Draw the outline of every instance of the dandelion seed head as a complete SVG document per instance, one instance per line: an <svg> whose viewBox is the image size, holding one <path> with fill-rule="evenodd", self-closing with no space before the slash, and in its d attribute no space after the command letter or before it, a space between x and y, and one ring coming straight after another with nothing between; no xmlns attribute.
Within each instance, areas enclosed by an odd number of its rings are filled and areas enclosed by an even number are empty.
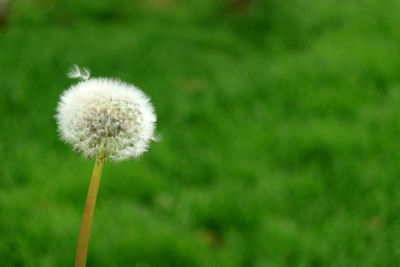
<svg viewBox="0 0 400 267"><path fill-rule="evenodd" d="M148 149L149 142L156 139L154 135L156 116L153 108L148 97L140 90L134 86L118 80L106 78L92 78L78 82L63 93L57 107L56 119L61 137L64 141L73 145L74 151L83 153L83 155L90 158L98 156L100 153L105 152L108 159L113 160L120 160L139 156Z"/></svg>

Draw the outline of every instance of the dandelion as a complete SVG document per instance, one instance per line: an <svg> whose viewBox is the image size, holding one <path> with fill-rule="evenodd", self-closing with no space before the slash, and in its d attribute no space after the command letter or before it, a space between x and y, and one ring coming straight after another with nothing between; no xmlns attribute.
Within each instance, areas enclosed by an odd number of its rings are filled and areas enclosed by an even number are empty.
<svg viewBox="0 0 400 267"><path fill-rule="evenodd" d="M86 266L86 260L91 226L101 175L105 160L117 161L139 156L148 149L149 143L155 139L154 133L156 118L153 107L148 97L140 90L134 86L116 79L104 78L90 78L90 71L86 68L80 68L74 65L67 75L71 78L78 78L82 80L71 87L63 93L57 107L56 118L60 135L63 140L73 146L73 150L88 158L96 158L88 193L79 238L75 266L79 267Z"/></svg>

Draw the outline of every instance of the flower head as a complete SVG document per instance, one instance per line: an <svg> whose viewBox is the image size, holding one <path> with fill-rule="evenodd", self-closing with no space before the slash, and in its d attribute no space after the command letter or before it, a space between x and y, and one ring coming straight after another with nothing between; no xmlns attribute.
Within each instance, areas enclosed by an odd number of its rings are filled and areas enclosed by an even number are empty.
<svg viewBox="0 0 400 267"><path fill-rule="evenodd" d="M104 152L107 158L111 160L121 160L133 157L137 157L147 150L150 141L154 139L154 133L156 118L153 107L148 98L143 92L134 86L115 79L105 78L89 78L89 70L85 68L81 71L76 65L68 76L84 79L64 92L58 105L56 117L59 131L63 140L73 145L74 151L82 152L84 156L91 158L99 155Z"/></svg>

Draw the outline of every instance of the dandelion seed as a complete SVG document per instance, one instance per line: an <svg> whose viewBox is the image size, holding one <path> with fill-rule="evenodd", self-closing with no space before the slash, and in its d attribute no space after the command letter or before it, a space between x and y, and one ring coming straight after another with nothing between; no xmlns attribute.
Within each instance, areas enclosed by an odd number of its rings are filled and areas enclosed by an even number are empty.
<svg viewBox="0 0 400 267"><path fill-rule="evenodd" d="M90 76L90 72L88 68L84 67L82 68L82 72L78 65L74 64L70 69L67 74L68 77L74 79L80 78L80 79L84 80L88 80Z"/></svg>

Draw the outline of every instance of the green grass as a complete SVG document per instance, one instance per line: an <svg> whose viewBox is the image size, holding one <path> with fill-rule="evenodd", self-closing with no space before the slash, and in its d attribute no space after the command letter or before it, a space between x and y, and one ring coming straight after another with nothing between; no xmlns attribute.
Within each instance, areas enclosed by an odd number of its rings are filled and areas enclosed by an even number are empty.
<svg viewBox="0 0 400 267"><path fill-rule="evenodd" d="M200 0L84 1L14 0L9 22L0 28L0 266L73 266L81 218L93 163L76 155L58 138L54 116L59 95L74 82L65 77L66 69L74 63L90 67L94 76L115 76L139 86L152 98L159 118L157 131L163 136L141 159L105 165L95 214L88 256L88 266L394 266L400 265L400 20L398 14L400 4L397 0L324 1L277 0L255 1L246 10L235 10L222 1Z"/></svg>

